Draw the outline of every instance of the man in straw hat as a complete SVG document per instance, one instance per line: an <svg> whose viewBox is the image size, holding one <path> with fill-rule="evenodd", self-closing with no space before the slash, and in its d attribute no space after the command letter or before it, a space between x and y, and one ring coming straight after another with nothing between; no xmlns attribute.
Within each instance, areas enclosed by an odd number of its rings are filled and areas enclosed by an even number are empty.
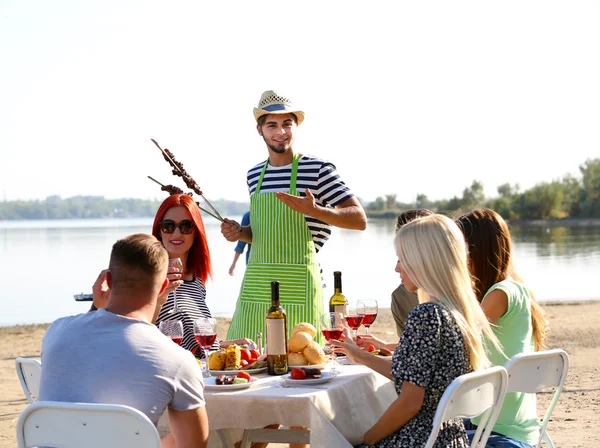
<svg viewBox="0 0 600 448"><path fill-rule="evenodd" d="M268 150L268 159L248 170L247 179L250 194L251 226L241 226L238 222L227 219L221 226L222 235L230 242L242 240L253 245L241 291L227 338L253 337L259 332L265 333L265 316L270 304L270 281L279 281L281 302L286 311L289 329L301 321L317 324L324 310L322 281L315 255L329 238L332 226L350 229L365 230L367 221L365 213L360 203L343 181L332 163L307 154L301 154L293 149L297 126L304 122L304 112L293 106L291 100L269 89L263 93L254 112L258 134L263 138Z"/></svg>

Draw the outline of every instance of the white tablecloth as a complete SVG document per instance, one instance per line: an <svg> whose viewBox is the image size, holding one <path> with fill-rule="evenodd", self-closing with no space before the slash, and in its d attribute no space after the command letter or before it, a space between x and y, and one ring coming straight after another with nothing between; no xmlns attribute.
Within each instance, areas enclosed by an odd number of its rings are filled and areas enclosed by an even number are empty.
<svg viewBox="0 0 600 448"><path fill-rule="evenodd" d="M247 389L230 392L205 391L210 429L215 430L229 428L261 428L267 425L277 423L287 426L305 426L311 429L311 444L316 447L341 447L361 443L363 434L376 422L397 396L392 382L365 366L351 365L338 367L339 375L327 383L311 386L281 387L281 378L260 374L258 383Z"/></svg>

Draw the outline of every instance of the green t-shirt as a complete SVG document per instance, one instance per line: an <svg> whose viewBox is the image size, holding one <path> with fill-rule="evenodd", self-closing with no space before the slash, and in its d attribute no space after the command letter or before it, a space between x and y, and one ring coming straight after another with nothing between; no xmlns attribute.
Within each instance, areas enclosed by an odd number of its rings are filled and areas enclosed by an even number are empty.
<svg viewBox="0 0 600 448"><path fill-rule="evenodd" d="M492 327L506 355L501 354L490 344L491 349L488 354L492 365L504 365L508 358L520 353L530 353L536 351L531 319L531 298L529 292L525 286L509 278L494 285L490 288L483 299L493 291L500 288L508 297L508 305L506 313L500 317ZM539 436L540 424L537 414L535 394L519 393L507 393L499 416L493 431L514 439L533 445L537 443ZM474 418L472 423L479 424L480 418Z"/></svg>

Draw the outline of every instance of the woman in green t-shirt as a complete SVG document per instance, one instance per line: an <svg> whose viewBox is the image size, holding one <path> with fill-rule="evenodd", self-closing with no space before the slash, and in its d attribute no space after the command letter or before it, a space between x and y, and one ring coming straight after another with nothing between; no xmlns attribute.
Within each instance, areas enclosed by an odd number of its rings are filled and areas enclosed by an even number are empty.
<svg viewBox="0 0 600 448"><path fill-rule="evenodd" d="M515 272L511 256L511 237L508 226L502 217L491 209L479 209L466 214L457 219L457 223L462 230L469 249L469 267L474 280L475 293L502 346L503 353L490 346L490 360L493 365L504 365L509 358L520 353L527 353L543 349L546 330L546 315L532 295ZM507 393L500 414L494 427L492 435L487 443L487 447L530 448L538 443L540 425L537 414L535 394ZM478 419L473 419L474 424L478 424Z"/></svg>

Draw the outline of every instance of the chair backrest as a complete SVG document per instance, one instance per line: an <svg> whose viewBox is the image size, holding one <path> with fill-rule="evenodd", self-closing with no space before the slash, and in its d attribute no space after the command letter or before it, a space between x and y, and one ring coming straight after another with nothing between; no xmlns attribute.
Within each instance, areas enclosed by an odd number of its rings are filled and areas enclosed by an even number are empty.
<svg viewBox="0 0 600 448"><path fill-rule="evenodd" d="M561 393L567 376L569 364L568 354L564 350L558 349L529 353L518 354L510 358L505 364L509 378L508 387L507 392L513 392L536 393L550 387L555 387L554 395L549 405L541 422L540 437L537 446L540 446L542 439L546 437L546 429L551 415Z"/></svg>
<svg viewBox="0 0 600 448"><path fill-rule="evenodd" d="M51 446L61 448L107 448L130 448L134 447L147 448L161 448L161 442L157 429L145 414L129 406L108 404L41 401L29 405L22 411L17 422L17 438L18 448L27 448L41 446Z"/></svg>
<svg viewBox="0 0 600 448"><path fill-rule="evenodd" d="M19 378L22 388L29 402L30 403L34 403L39 395L41 372L41 365L40 361L34 359L17 357L15 361L17 374Z"/></svg>
<svg viewBox="0 0 600 448"><path fill-rule="evenodd" d="M455 418L471 418L482 414L481 422L474 436L471 447L484 447L500 412L507 388L508 378L506 369L500 365L486 369L462 375L457 378L449 385L440 399L433 423L432 431L425 447L429 448L433 447L442 423Z"/></svg>

